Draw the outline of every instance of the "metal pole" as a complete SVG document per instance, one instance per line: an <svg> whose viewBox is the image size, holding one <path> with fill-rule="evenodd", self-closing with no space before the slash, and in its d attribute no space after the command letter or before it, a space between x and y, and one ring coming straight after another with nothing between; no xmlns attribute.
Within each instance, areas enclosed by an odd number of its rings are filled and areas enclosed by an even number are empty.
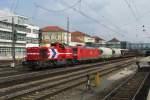
<svg viewBox="0 0 150 100"><path fill-rule="evenodd" d="M12 55L12 60L11 67L15 67L15 60L16 62L15 55L15 45L16 37L15 30L14 21L14 17L12 17L12 53L11 51Z"/></svg>
<svg viewBox="0 0 150 100"><path fill-rule="evenodd" d="M41 29L39 31L38 38L39 42L38 40L39 43L39 46L41 46L42 42L42 30Z"/></svg>
<svg viewBox="0 0 150 100"><path fill-rule="evenodd" d="M69 46L69 17L67 17L67 43Z"/></svg>

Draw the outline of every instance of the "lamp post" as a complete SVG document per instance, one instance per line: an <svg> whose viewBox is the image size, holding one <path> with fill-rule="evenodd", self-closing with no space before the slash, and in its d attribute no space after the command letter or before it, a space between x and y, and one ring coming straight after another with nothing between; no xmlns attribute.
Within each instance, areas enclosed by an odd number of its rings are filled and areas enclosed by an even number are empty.
<svg viewBox="0 0 150 100"><path fill-rule="evenodd" d="M17 39L16 36L17 31L16 31L14 23L14 17L12 15L12 51L11 49L12 53L11 51L12 55L12 60L11 67L15 67L15 63L16 59L15 54L15 44Z"/></svg>
<svg viewBox="0 0 150 100"><path fill-rule="evenodd" d="M69 41L70 43L69 38L70 38L69 33L69 26L70 22L69 21L69 17L67 17L67 45L69 45Z"/></svg>
<svg viewBox="0 0 150 100"><path fill-rule="evenodd" d="M38 37L39 46L41 46L42 42L42 30L40 28L39 32Z"/></svg>

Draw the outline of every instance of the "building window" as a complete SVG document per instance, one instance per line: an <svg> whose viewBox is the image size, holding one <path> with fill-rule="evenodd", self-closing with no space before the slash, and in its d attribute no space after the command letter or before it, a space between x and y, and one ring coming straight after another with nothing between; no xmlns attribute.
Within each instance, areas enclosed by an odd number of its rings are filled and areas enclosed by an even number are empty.
<svg viewBox="0 0 150 100"><path fill-rule="evenodd" d="M33 33L36 34L40 33L39 32L39 30L33 29Z"/></svg>
<svg viewBox="0 0 150 100"><path fill-rule="evenodd" d="M0 56L11 56L11 48L7 47L0 47Z"/></svg>
<svg viewBox="0 0 150 100"><path fill-rule="evenodd" d="M3 56L7 57L5 56L10 57L11 57L11 48L9 47L0 47L0 57L5 57ZM24 56L25 54L25 48L23 48L17 47L16 49L15 47L15 52L17 56L15 56L20 58Z"/></svg>
<svg viewBox="0 0 150 100"><path fill-rule="evenodd" d="M0 31L0 39L7 40L12 40L12 33L8 32L6 32ZM19 34L18 32L17 36L17 40L20 41L26 41L26 35L24 34Z"/></svg>
<svg viewBox="0 0 150 100"><path fill-rule="evenodd" d="M27 33L31 33L31 29L27 28Z"/></svg>
<svg viewBox="0 0 150 100"><path fill-rule="evenodd" d="M23 34L17 34L17 40L20 41L26 41L26 36Z"/></svg>
<svg viewBox="0 0 150 100"><path fill-rule="evenodd" d="M38 38L35 38L27 37L27 43L31 43L36 44L38 43Z"/></svg>
<svg viewBox="0 0 150 100"><path fill-rule="evenodd" d="M12 34L8 32L6 32L0 31L0 39L8 40L12 40Z"/></svg>

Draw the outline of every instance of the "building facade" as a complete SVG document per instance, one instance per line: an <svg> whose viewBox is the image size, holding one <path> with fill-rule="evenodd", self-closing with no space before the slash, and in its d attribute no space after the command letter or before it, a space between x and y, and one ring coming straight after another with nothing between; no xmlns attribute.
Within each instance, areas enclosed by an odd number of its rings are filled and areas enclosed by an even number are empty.
<svg viewBox="0 0 150 100"><path fill-rule="evenodd" d="M77 31L73 32L71 32L71 40L70 45L73 46L81 45L85 45L84 39L85 33Z"/></svg>
<svg viewBox="0 0 150 100"><path fill-rule="evenodd" d="M26 47L35 47L39 46L39 42L38 38L39 34L38 35L39 31L39 27L34 25L24 24L28 27L25 28L27 28L26 41Z"/></svg>
<svg viewBox="0 0 150 100"><path fill-rule="evenodd" d="M49 26L45 27L41 29L42 31L42 41L45 43L50 44L56 42L67 44L69 44L69 43L71 40L71 34L62 28L61 28L57 26Z"/></svg>
<svg viewBox="0 0 150 100"><path fill-rule="evenodd" d="M112 48L121 48L121 41L120 41L116 38L112 38L111 40L107 41L106 46Z"/></svg>
<svg viewBox="0 0 150 100"><path fill-rule="evenodd" d="M95 43L98 44L106 44L106 40L103 39L97 36L93 36L94 39L95 37Z"/></svg>
<svg viewBox="0 0 150 100"><path fill-rule="evenodd" d="M95 43L95 38L87 34L85 34L84 37L84 42L86 43L90 42L91 43Z"/></svg>
<svg viewBox="0 0 150 100"><path fill-rule="evenodd" d="M11 61L12 57L12 53L11 55L12 49L12 40L13 36L12 31L12 20L8 19L4 20L6 21L0 21L0 60L6 60L10 59ZM22 24L24 23L20 23L17 21L23 22L27 20L28 19L18 16L14 16L14 24L15 28L14 28L16 31L16 39L15 48L16 58L21 58L23 57L25 53L26 43L26 26Z"/></svg>

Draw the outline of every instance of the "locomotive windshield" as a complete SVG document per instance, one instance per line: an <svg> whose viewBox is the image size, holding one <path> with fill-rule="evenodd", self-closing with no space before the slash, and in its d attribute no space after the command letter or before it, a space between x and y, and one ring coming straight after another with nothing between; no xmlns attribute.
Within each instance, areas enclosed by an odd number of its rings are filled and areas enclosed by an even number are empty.
<svg viewBox="0 0 150 100"><path fill-rule="evenodd" d="M77 48L73 48L73 53L76 54L77 54Z"/></svg>

